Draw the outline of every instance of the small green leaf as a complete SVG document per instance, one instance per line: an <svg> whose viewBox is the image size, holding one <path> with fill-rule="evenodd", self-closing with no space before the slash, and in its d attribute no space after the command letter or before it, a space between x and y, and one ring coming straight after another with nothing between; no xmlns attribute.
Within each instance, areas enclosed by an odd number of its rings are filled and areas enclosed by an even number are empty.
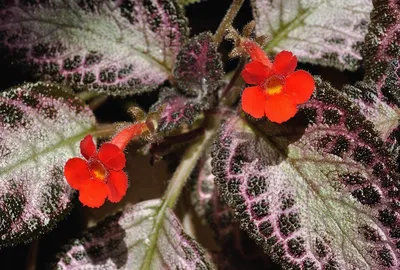
<svg viewBox="0 0 400 270"><path fill-rule="evenodd" d="M163 200L156 199L147 201L131 206L126 207L123 212L108 218L87 232L83 238L75 240L67 247L66 251L58 255L56 265L58 269L129 269L133 270L164 269L212 269L205 256L204 250L189 236L183 230L179 221L170 208L163 208Z"/></svg>
<svg viewBox="0 0 400 270"><path fill-rule="evenodd" d="M70 201L74 192L65 181L63 171L64 165L68 158L79 155L79 141L86 135L94 130L95 119L90 109L74 96L71 91L52 84L36 83L38 84L27 84L4 91L0 95L0 237L0 247L29 241L40 234L49 230L64 216L71 206Z"/></svg>

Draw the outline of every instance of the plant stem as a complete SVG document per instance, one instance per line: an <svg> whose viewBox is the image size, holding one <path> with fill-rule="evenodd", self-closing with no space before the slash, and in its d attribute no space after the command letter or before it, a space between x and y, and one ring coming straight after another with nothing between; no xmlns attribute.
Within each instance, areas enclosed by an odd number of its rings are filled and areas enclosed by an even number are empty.
<svg viewBox="0 0 400 270"><path fill-rule="evenodd" d="M100 94L93 92L87 91L83 91L85 92L81 92L75 95L82 100L84 102L88 101L89 100L100 95Z"/></svg>
<svg viewBox="0 0 400 270"><path fill-rule="evenodd" d="M31 242L31 244L29 246L29 251L26 268L28 270L35 270L36 268L37 258L39 241L38 239Z"/></svg>
<svg viewBox="0 0 400 270"><path fill-rule="evenodd" d="M108 97L109 96L104 95L100 95L95 97L94 98L89 104L90 109L93 111L100 107L102 105L107 101Z"/></svg>
<svg viewBox="0 0 400 270"><path fill-rule="evenodd" d="M245 0L233 0L233 1L225 16L221 22L214 36L214 41L218 46L222 41L224 36L227 28L229 27L236 16L244 1Z"/></svg>
<svg viewBox="0 0 400 270"><path fill-rule="evenodd" d="M217 130L219 126L219 119L215 120L213 118L208 124L202 137L202 138L196 141L187 148L182 157L181 162L175 171L169 183L163 199L163 203L160 208L155 219L150 239L150 243L147 251L146 256L140 269L145 270L151 269L152 258L156 247L158 233L164 221L165 214L168 208L174 208L178 198L181 193L184 186L192 171L196 165L198 160L202 155L205 149L209 144Z"/></svg>
<svg viewBox="0 0 400 270"><path fill-rule="evenodd" d="M240 77L240 75L245 63L245 59L242 57L241 56L240 61L235 71L228 84L222 91L221 96L222 100L225 104L229 106L234 103L237 97L234 93L233 95L230 90L234 87L237 81Z"/></svg>
<svg viewBox="0 0 400 270"><path fill-rule="evenodd" d="M164 202L168 207L173 208L184 186L192 171L196 165L199 158L200 158L209 142L215 133L215 128L210 130L206 130L204 136L199 140L195 142L186 150L184 154L181 162L174 173L172 177L169 185L165 194Z"/></svg>

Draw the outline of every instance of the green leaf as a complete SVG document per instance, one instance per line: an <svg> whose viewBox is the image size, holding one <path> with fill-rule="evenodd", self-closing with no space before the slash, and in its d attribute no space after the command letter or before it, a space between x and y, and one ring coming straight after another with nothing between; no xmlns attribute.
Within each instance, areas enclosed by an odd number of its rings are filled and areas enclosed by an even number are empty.
<svg viewBox="0 0 400 270"><path fill-rule="evenodd" d="M291 51L302 61L344 69L354 70L358 68L361 57L360 52L362 43L366 34L369 21L369 14L372 9L372 4L371 0L318 0L314 1L304 0L252 0L253 12L256 23L257 35L265 35L272 39L265 48L268 53L276 53L282 50L287 50Z"/></svg>
<svg viewBox="0 0 400 270"><path fill-rule="evenodd" d="M112 95L129 95L155 89L171 75L176 55L188 36L187 20L184 16L180 7L174 0L161 0L137 1L133 0L119 1L104 0L100 1L52 0L46 1L7 1L0 9L0 51L4 50L6 55L11 55L11 61L27 66L36 78L68 83L78 90L85 89L97 92L102 92Z"/></svg>
<svg viewBox="0 0 400 270"><path fill-rule="evenodd" d="M140 270L149 269L212 269L205 256L204 250L189 236L183 230L179 221L170 208L163 208L163 200L156 199L147 201L131 206L126 207L123 212L108 218L87 232L83 237L72 242L63 253L59 254L56 263L57 269L122 269Z"/></svg>
<svg viewBox="0 0 400 270"><path fill-rule="evenodd" d="M39 83L35 84L27 84L4 91L0 95L0 221L0 247L29 241L33 238L49 230L64 216L71 206L70 202L74 192L65 181L63 173L64 164L69 158L79 155L79 141L86 135L94 130L95 120L91 110L79 100L75 98L71 91L52 84Z"/></svg>

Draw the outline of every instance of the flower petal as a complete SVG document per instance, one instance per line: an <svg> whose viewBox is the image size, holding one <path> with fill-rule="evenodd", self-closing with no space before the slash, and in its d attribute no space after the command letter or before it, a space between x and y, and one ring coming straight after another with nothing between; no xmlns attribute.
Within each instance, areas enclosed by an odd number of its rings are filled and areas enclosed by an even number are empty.
<svg viewBox="0 0 400 270"><path fill-rule="evenodd" d="M120 201L126 193L128 186L128 180L126 174L122 171L118 171L116 172L111 172L109 177L107 181L108 197L110 201L115 203Z"/></svg>
<svg viewBox="0 0 400 270"><path fill-rule="evenodd" d="M297 65L297 58L292 52L286 51L282 51L276 55L273 65L273 70L277 73L286 76L291 73L293 73Z"/></svg>
<svg viewBox="0 0 400 270"><path fill-rule="evenodd" d="M87 135L80 143L81 154L88 160L90 157L95 155L96 153L96 148L92 135Z"/></svg>
<svg viewBox="0 0 400 270"><path fill-rule="evenodd" d="M249 87L245 89L242 95L242 110L249 114L255 118L260 118L264 116L264 110L266 98L262 91L262 88L258 87L259 86L255 86L253 87Z"/></svg>
<svg viewBox="0 0 400 270"><path fill-rule="evenodd" d="M263 83L271 73L271 69L266 66L262 63L258 61L253 61L247 64L246 64L241 74L246 83L251 84L257 84L259 85Z"/></svg>
<svg viewBox="0 0 400 270"><path fill-rule="evenodd" d="M258 44L253 41L249 40L245 40L242 45L245 50L250 56L253 62L254 61L258 61L262 63L264 65L270 68L272 67L272 63L271 62L264 51L260 48Z"/></svg>
<svg viewBox="0 0 400 270"><path fill-rule="evenodd" d="M65 176L68 183L73 189L80 189L82 185L86 184L90 179L90 174L88 166L87 161L84 160L80 158L70 158L66 163L64 169L64 176Z"/></svg>
<svg viewBox="0 0 400 270"><path fill-rule="evenodd" d="M103 205L107 196L107 188L106 184L96 180L92 180L87 184L82 186L80 190L79 197L79 199L83 205L94 208L97 208Z"/></svg>
<svg viewBox="0 0 400 270"><path fill-rule="evenodd" d="M288 95L292 96L296 104L300 104L304 103L309 100L313 92L315 87L315 83L313 77L307 72L303 70L298 70L288 76L285 81L284 92Z"/></svg>
<svg viewBox="0 0 400 270"><path fill-rule="evenodd" d="M101 162L109 169L114 170L116 171L121 170L125 167L126 159L124 154L121 149L117 146L111 143L104 143L100 148L98 153L98 157Z"/></svg>
<svg viewBox="0 0 400 270"><path fill-rule="evenodd" d="M297 110L296 104L294 102L290 97L282 94L272 96L266 101L265 106L265 114L268 119L272 122L281 123L286 121L293 117L296 114Z"/></svg>

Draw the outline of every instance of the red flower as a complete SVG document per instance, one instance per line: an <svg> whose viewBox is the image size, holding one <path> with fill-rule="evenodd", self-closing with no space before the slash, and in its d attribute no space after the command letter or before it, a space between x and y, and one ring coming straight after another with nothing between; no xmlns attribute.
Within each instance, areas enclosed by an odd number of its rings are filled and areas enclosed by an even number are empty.
<svg viewBox="0 0 400 270"><path fill-rule="evenodd" d="M270 61L264 52L255 42L250 41L246 41L242 43L244 48L250 56L252 61L246 65L242 72L242 76L246 83L256 85L245 89L242 95L242 109L255 118L260 118L265 115L270 121L280 123L287 121L295 115L297 111L297 104L305 103L311 96L315 87L315 83L313 77L307 72L303 70L294 71L297 65L297 58L290 51L282 51L276 55L274 63Z"/></svg>
<svg viewBox="0 0 400 270"><path fill-rule="evenodd" d="M63 171L69 185L73 188L79 190L79 200L85 205L92 207L100 207L104 202L107 197L110 202L119 202L126 193L128 185L127 175L122 170L125 166L126 161L125 156L121 149L116 145L112 143L104 143L97 152L92 136L88 135L80 143L81 154L85 157L86 160L79 158L70 158L67 162Z"/></svg>

